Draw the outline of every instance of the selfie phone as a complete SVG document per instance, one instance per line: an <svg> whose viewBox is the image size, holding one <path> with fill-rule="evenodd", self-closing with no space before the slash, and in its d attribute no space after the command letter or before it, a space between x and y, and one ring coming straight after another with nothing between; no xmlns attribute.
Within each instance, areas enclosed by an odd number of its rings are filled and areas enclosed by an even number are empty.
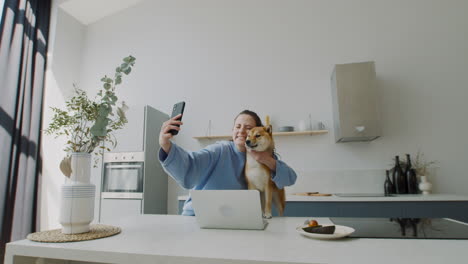
<svg viewBox="0 0 468 264"><path fill-rule="evenodd" d="M184 115L183 114L185 106L185 102L183 101L178 103L177 103L173 106L171 118L172 118L180 114ZM173 135L177 135L179 131L172 129L168 132L171 133ZM182 115L181 117L176 120L182 121ZM178 126L180 125L176 125L174 126Z"/></svg>

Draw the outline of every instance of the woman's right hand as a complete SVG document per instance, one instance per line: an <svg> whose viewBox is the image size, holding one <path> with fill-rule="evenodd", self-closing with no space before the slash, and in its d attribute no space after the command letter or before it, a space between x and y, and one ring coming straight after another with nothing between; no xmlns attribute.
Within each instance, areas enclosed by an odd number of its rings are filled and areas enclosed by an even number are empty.
<svg viewBox="0 0 468 264"><path fill-rule="evenodd" d="M179 131L181 130L180 125L183 125L182 121L176 120L178 119L183 115L181 114L180 114L176 116L163 123L160 132L159 139L159 143L162 149L163 149L168 155L171 147L171 142L170 140L173 136L169 131L173 129ZM175 126L178 125L180 126Z"/></svg>

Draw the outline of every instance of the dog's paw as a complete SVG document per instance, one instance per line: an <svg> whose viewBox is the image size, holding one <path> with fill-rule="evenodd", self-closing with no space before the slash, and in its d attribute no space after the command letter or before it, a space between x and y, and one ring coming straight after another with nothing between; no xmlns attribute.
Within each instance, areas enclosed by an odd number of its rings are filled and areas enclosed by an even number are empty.
<svg viewBox="0 0 468 264"><path fill-rule="evenodd" d="M272 217L271 213L266 213L268 214L263 214L263 216L264 218L271 219Z"/></svg>

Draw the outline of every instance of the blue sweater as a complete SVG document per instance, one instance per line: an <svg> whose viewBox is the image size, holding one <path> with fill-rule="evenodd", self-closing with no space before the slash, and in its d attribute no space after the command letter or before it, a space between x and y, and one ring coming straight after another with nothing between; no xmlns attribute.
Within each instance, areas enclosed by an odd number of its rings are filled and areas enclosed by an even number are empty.
<svg viewBox="0 0 468 264"><path fill-rule="evenodd" d="M168 174L177 181L179 185L186 189L205 190L224 190L247 189L247 184L245 180L243 171L246 158L246 152L240 152L232 141L221 141L195 152L188 152L183 149L172 142L172 145L169 154L160 148L159 153L159 159L163 167ZM282 188L294 184L297 177L295 172L287 165L275 156L276 162L276 172L272 172L272 179L278 188ZM189 196L184 205L182 215L194 215L191 198Z"/></svg>

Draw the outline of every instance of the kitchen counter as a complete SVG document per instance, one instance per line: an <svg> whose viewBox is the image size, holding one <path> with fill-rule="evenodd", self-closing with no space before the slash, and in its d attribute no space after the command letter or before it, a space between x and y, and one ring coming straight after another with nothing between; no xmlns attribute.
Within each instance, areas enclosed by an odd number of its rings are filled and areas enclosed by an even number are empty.
<svg viewBox="0 0 468 264"><path fill-rule="evenodd" d="M404 239L363 239L317 240L301 236L295 231L295 227L303 223L306 218L296 217L277 217L269 220L269 224L264 231L199 229L195 217L168 215L142 215L121 220L119 225L122 229L122 233L112 237L82 242L66 243L41 243L24 240L8 243L6 249L5 264L22 263L34 263L40 258L108 263L230 263L365 263L425 263L456 263L463 259L468 259L468 240L426 240ZM328 224L330 219L316 218L320 224ZM55 261L52 263L70 263L63 261Z"/></svg>
<svg viewBox="0 0 468 264"><path fill-rule="evenodd" d="M388 202L415 201L419 202L430 201L468 201L468 196L448 194L432 194L428 195L416 194L406 194L404 195L400 195L384 197L342 197L334 195L328 196L313 196L291 195L286 195L286 201L289 202L355 202ZM188 195L181 196L177 196L179 201L185 201L188 197Z"/></svg>
<svg viewBox="0 0 468 264"><path fill-rule="evenodd" d="M400 195L388 197L341 197L333 195L331 196L310 196L286 195L286 205L284 213L285 216L305 217L309 216L322 217L385 217L394 218L398 217L403 218L451 218L465 222L468 222L468 196L445 194L437 194L423 195L420 194L416 195ZM182 212L183 203L189 196L179 196L179 212Z"/></svg>

